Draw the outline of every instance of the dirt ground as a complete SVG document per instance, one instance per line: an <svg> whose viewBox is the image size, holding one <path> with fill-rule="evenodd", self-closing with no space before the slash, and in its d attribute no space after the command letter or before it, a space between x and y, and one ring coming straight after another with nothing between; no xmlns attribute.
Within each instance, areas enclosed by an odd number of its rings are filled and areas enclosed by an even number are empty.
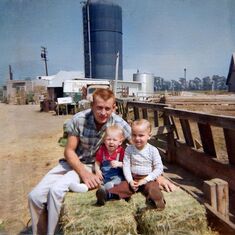
<svg viewBox="0 0 235 235"><path fill-rule="evenodd" d="M72 116L57 116L50 112L48 113L39 112L40 109L38 105L9 105L0 103L0 127L1 133L0 140L0 170L1 174L0 189L0 227L4 227L8 234L18 234L25 226L30 218L27 203L27 195L48 170L57 164L58 159L63 156L63 148L59 146L58 140L63 134L63 122Z"/></svg>
<svg viewBox="0 0 235 235"><path fill-rule="evenodd" d="M59 146L58 141L63 134L63 122L71 117L71 115L63 115L57 116L53 113L40 112L40 107L37 105L9 105L0 103L0 128L1 132L0 139L0 170L1 174L0 187L0 228L4 227L6 232L0 234L6 234L10 235L19 234L25 227L30 218L27 202L27 195L32 189L47 172L56 165L58 161L63 155L63 148ZM180 170L177 174L175 169L170 166L165 170L166 175L182 185L184 185L190 190L199 195L202 193L196 189L200 187L200 182L196 179L183 175L184 171ZM195 184L196 188L191 186ZM187 178L188 181L182 180Z"/></svg>

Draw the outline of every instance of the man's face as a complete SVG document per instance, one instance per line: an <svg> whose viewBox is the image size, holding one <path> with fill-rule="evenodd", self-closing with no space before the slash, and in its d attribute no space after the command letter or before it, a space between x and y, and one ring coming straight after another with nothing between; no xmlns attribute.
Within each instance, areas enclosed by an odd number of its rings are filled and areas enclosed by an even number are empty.
<svg viewBox="0 0 235 235"><path fill-rule="evenodd" d="M112 113L115 109L115 105L114 100L115 99L111 98L107 100L106 101L102 99L102 97L97 96L94 100L92 105L92 109L95 119L96 122L101 125L106 123Z"/></svg>

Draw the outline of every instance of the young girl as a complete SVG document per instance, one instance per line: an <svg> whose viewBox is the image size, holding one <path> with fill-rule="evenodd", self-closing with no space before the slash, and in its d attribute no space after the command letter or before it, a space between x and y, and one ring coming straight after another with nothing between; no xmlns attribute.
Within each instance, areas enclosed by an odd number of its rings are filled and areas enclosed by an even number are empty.
<svg viewBox="0 0 235 235"><path fill-rule="evenodd" d="M117 125L111 125L113 126L107 127L104 138L104 143L101 145L96 154L95 168L95 172L103 182L103 185L98 189L96 193L97 199L97 204L104 205L107 198L106 190L107 190L119 184L124 178L122 169L123 165L124 150L121 145L124 139L123 131L121 127Z"/></svg>
<svg viewBox="0 0 235 235"><path fill-rule="evenodd" d="M117 125L113 125L106 128L103 143L99 148L96 153L95 158L96 158L95 163L95 174L99 177L103 184L98 190L96 194L98 199L97 204L104 204L103 199L99 199L104 195L105 190L109 189L120 183L124 178L122 168L123 164L124 150L121 145L124 139L124 135L123 131L121 127ZM74 182L69 187L71 191L78 192L88 192L88 187L83 183Z"/></svg>

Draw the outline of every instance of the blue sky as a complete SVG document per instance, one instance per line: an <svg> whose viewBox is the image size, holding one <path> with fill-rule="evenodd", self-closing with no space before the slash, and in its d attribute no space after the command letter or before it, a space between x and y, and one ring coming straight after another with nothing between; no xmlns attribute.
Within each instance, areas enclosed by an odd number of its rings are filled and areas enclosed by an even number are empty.
<svg viewBox="0 0 235 235"><path fill-rule="evenodd" d="M131 74L138 69L142 72L147 72L163 77L167 80L176 79L183 76L184 68L187 68L187 79L192 79L197 76L201 78L214 75L227 76L230 61L232 54L235 50L235 0L115 0L122 8L123 20L123 65L125 79L131 79ZM83 59L82 14L82 7L79 0L0 0L0 9L0 85L4 82L8 75L8 64L12 65L14 79L22 79L26 77L34 77L45 74L44 65L40 58L41 46L47 47L48 53L48 69L50 75L55 74L61 70L76 70L83 71L84 64Z"/></svg>

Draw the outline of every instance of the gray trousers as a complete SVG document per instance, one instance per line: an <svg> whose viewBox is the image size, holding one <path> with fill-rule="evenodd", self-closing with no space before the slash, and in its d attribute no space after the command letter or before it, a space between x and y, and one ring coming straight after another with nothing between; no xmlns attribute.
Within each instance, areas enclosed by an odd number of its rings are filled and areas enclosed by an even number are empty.
<svg viewBox="0 0 235 235"><path fill-rule="evenodd" d="M31 215L32 225L33 234L36 235L40 234L45 235L54 235L58 222L60 214L62 203L65 195L69 190L71 184L76 183L80 183L80 178L78 174L72 169L66 161L60 161L58 165L48 172L35 188L29 193L28 197L29 207ZM91 165L86 165L88 170L91 171L92 167Z"/></svg>

